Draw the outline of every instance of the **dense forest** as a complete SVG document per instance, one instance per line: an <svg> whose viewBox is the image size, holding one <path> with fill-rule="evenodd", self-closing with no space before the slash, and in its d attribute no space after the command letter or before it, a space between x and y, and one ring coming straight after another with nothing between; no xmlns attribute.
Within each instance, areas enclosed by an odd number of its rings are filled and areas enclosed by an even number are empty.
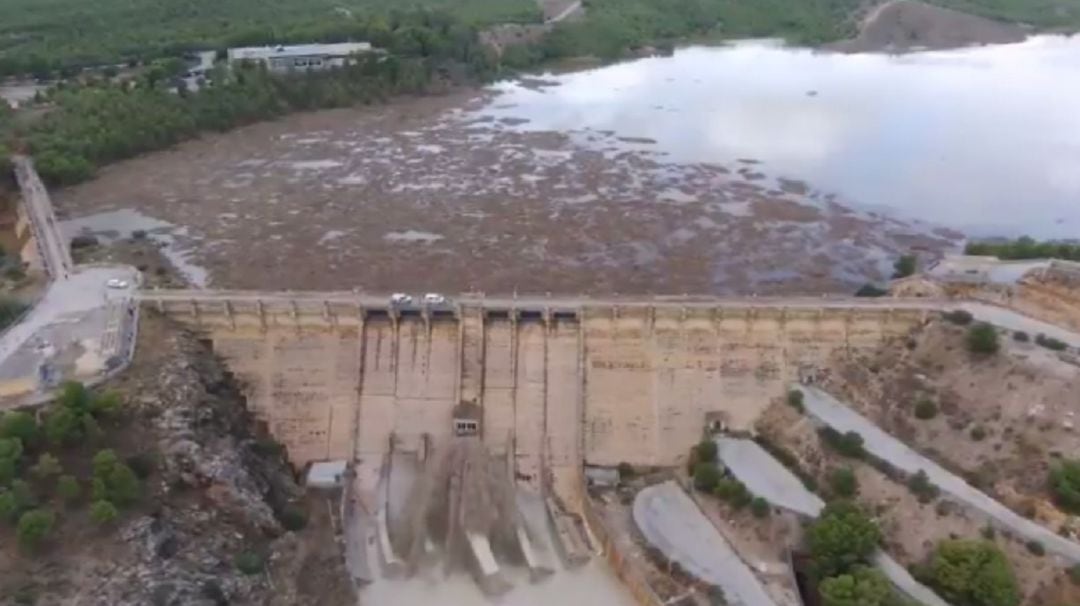
<svg viewBox="0 0 1080 606"><path fill-rule="evenodd" d="M1015 240L1000 242L970 242L965 249L965 254L993 256L1006 260L1042 259L1051 258L1080 261L1080 244L1074 243L1047 241L1040 242L1025 236Z"/></svg>
<svg viewBox="0 0 1080 606"><path fill-rule="evenodd" d="M60 85L48 95L54 108L19 135L34 156L42 177L52 184L68 184L88 179L99 165L175 144L205 131L223 130L297 111L375 102L396 94L422 92L453 81L486 79L496 71L494 53L480 45L474 29L438 11L419 11L398 16L392 23L376 22L364 35L391 53L360 56L347 67L292 76L276 76L260 65L242 65L233 69L217 66L198 90L176 89L157 69L146 70L138 80L97 79Z"/></svg>
<svg viewBox="0 0 1080 606"><path fill-rule="evenodd" d="M80 66L113 64L178 55L186 51L294 41L341 41L349 38L357 24L380 19L384 24L393 21L396 13L421 9L444 10L468 26L505 22L533 22L541 20L541 13L534 0L412 0L400 3L367 0L130 0L0 0L0 75L26 73L39 75Z"/></svg>

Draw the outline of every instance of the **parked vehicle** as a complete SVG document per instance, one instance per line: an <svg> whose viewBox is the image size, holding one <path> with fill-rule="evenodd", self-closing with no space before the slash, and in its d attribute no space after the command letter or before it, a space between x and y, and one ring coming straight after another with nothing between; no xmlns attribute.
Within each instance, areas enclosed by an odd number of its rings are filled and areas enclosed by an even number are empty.
<svg viewBox="0 0 1080 606"><path fill-rule="evenodd" d="M411 304L413 300L411 296L404 293L395 293L391 295L390 300L391 305L399 306Z"/></svg>
<svg viewBox="0 0 1080 606"><path fill-rule="evenodd" d="M443 295L436 293L426 293L423 298L424 303L428 305L441 305L447 303L447 298Z"/></svg>

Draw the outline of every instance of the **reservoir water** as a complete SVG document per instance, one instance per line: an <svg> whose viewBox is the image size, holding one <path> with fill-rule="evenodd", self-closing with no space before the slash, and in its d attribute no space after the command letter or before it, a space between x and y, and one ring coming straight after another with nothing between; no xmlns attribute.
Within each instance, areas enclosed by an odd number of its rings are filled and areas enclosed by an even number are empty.
<svg viewBox="0 0 1080 606"><path fill-rule="evenodd" d="M981 236L1029 234L1042 237L1080 237L1080 37L1034 37L1023 43L901 55L828 53L788 48L770 41L749 41L726 47L693 47L679 50L671 57L649 58L581 72L543 77L549 85L536 87L509 82L496 87L502 94L487 111L495 115L529 120L516 128L543 131L612 131L621 138L655 140L651 146L676 161L729 162L740 158L758 160L763 173L804 180L863 208L877 206Z"/></svg>

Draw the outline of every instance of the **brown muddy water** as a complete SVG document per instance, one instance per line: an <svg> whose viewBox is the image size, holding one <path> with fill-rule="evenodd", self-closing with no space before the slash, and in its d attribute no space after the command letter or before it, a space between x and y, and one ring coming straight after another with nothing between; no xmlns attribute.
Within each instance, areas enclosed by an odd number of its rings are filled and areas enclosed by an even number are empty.
<svg viewBox="0 0 1080 606"><path fill-rule="evenodd" d="M1036 38L1022 44L897 57L814 53L762 43L682 50L672 57L641 60L580 72L499 84L481 92L400 101L390 106L305 114L206 138L110 167L95 181L57 193L59 211L98 231L106 227L96 214L113 210L122 231L141 223L176 226L167 239L187 263L209 270L192 281L205 285L242 288L594 293L745 293L845 291L860 283L885 277L894 257L914 247L932 256L958 244L960 232L1057 234L1077 230L1080 156L1080 88L1062 85L1064 75L1080 73L1079 44L1058 38Z"/></svg>

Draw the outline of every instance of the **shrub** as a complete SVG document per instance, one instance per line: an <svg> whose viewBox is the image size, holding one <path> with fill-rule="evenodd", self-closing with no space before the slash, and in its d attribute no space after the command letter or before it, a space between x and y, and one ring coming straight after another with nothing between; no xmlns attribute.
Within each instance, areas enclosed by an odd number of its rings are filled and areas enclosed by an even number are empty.
<svg viewBox="0 0 1080 606"><path fill-rule="evenodd" d="M22 441L18 438L12 437L14 438L0 438L0 458L9 459L16 462L21 459L23 452L23 446Z"/></svg>
<svg viewBox="0 0 1080 606"><path fill-rule="evenodd" d="M138 478L129 466L118 460L114 452L106 449L98 452L93 459L93 499L98 500L108 500L121 508L131 504L138 498L140 487Z"/></svg>
<svg viewBox="0 0 1080 606"><path fill-rule="evenodd" d="M823 510L819 519L810 526L807 533L807 540L810 553L814 562L815 572L821 577L828 577L850 570L853 566L862 562L876 547L881 539L881 532L877 525L865 512L855 505L846 501L839 501L828 504Z"/></svg>
<svg viewBox="0 0 1080 606"><path fill-rule="evenodd" d="M106 500L97 500L90 506L90 516L93 521L100 525L106 525L112 522L118 517L119 513L116 507L110 502Z"/></svg>
<svg viewBox="0 0 1080 606"><path fill-rule="evenodd" d="M909 489L918 499L922 503L928 503L938 496L939 492L939 488L930 481L925 471L920 470L908 479L907 485Z"/></svg>
<svg viewBox="0 0 1080 606"><path fill-rule="evenodd" d="M1030 338L1027 332L1021 331L1015 331L1013 334L1013 338L1015 341L1024 343L1029 342Z"/></svg>
<svg viewBox="0 0 1080 606"><path fill-rule="evenodd" d="M895 279L909 277L915 273L917 266L917 256L908 254L910 255L902 255L894 264L894 271L893 278Z"/></svg>
<svg viewBox="0 0 1080 606"><path fill-rule="evenodd" d="M1036 540L1030 540L1025 543L1025 546L1030 553L1036 556L1040 557L1045 555L1045 548L1042 543Z"/></svg>
<svg viewBox="0 0 1080 606"><path fill-rule="evenodd" d="M967 347L969 351L976 354L989 355L997 353L1000 347L996 329L991 325L985 322L981 322L969 328L966 339Z"/></svg>
<svg viewBox="0 0 1080 606"><path fill-rule="evenodd" d="M829 485L832 493L838 497L848 498L854 496L858 491L857 479L852 469L845 467L835 469L830 472L829 479Z"/></svg>
<svg viewBox="0 0 1080 606"><path fill-rule="evenodd" d="M150 453L140 453L127 458L126 461L128 465L139 479L146 479L152 474L156 465L156 459L154 455Z"/></svg>
<svg viewBox="0 0 1080 606"><path fill-rule="evenodd" d="M787 403L796 410L801 413L804 411L804 395L802 391L795 389L793 389L788 392L787 399Z"/></svg>
<svg viewBox="0 0 1080 606"><path fill-rule="evenodd" d="M965 310L960 309L951 311L945 313L944 316L946 320L954 324L962 326L970 324L974 319L973 315Z"/></svg>
<svg viewBox="0 0 1080 606"><path fill-rule="evenodd" d="M234 560L234 564L239 571L246 575L253 575L258 574L263 571L264 565L264 559L257 553L250 551L246 551L237 555Z"/></svg>
<svg viewBox="0 0 1080 606"><path fill-rule="evenodd" d="M52 476L59 475L62 471L61 465L58 459L53 455L49 453L42 453L38 458L37 463L33 466L32 471L34 475L41 479L45 479Z"/></svg>
<svg viewBox="0 0 1080 606"><path fill-rule="evenodd" d="M864 566L857 566L850 573L824 579L819 586L823 606L887 606L894 603L892 585L880 570Z"/></svg>
<svg viewBox="0 0 1080 606"><path fill-rule="evenodd" d="M16 532L17 538L20 546L26 549L34 549L44 541L50 533L54 524L54 515L48 511L36 509L24 513L20 516Z"/></svg>
<svg viewBox="0 0 1080 606"><path fill-rule="evenodd" d="M46 418L45 425L45 434L48 441L55 445L69 445L77 442L82 436L82 421L76 412L68 408L59 408L50 412Z"/></svg>
<svg viewBox="0 0 1080 606"><path fill-rule="evenodd" d="M883 289L872 283L866 283L859 288L854 294L855 297L867 297L871 298L882 297L888 294L887 290Z"/></svg>
<svg viewBox="0 0 1080 606"><path fill-rule="evenodd" d="M1017 606L1020 602L1020 596L1015 578L1003 553L991 542L980 540L945 540L938 544L930 562L927 581L948 603L975 606Z"/></svg>
<svg viewBox="0 0 1080 606"><path fill-rule="evenodd" d="M269 437L263 437L256 440L252 447L256 453L263 456L274 457L281 455L284 451L284 447L279 443Z"/></svg>
<svg viewBox="0 0 1080 606"><path fill-rule="evenodd" d="M18 438L25 447L34 447L38 442L40 435L40 431L36 421L32 415L26 412L18 411L10 411L5 413L0 420L0 438Z"/></svg>
<svg viewBox="0 0 1080 606"><path fill-rule="evenodd" d="M977 425L970 430L970 436L973 441L982 441L987 435L987 430L982 425Z"/></svg>
<svg viewBox="0 0 1080 606"><path fill-rule="evenodd" d="M1071 513L1080 513L1080 461L1072 460L1064 460L1051 469L1049 477L1050 488L1059 506Z"/></svg>
<svg viewBox="0 0 1080 606"><path fill-rule="evenodd" d="M720 472L714 463L704 462L699 462L696 466L694 471L693 478L694 487L698 490L704 492L712 492L720 478Z"/></svg>
<svg viewBox="0 0 1080 606"><path fill-rule="evenodd" d="M717 446L714 441L706 439L701 441L697 446L698 461L709 463L715 463L717 460Z"/></svg>
<svg viewBox="0 0 1080 606"><path fill-rule="evenodd" d="M829 426L821 430L821 435L825 443L840 455L851 458L862 458L866 455L863 446L864 442L861 435L853 431L849 431L842 434Z"/></svg>
<svg viewBox="0 0 1080 606"><path fill-rule="evenodd" d="M914 408L914 413L915 417L921 420L928 420L937 416L938 412L938 406L931 400L924 398L917 402Z"/></svg>
<svg viewBox="0 0 1080 606"><path fill-rule="evenodd" d="M1067 343L1052 337L1048 337L1042 334L1037 335L1035 340L1036 344L1053 351L1065 351L1068 347Z"/></svg>
<svg viewBox="0 0 1080 606"><path fill-rule="evenodd" d="M307 520L307 516L304 511L294 506L289 506L281 513L280 520L285 529L291 531L297 531L301 530L306 526Z"/></svg>
<svg viewBox="0 0 1080 606"><path fill-rule="evenodd" d="M56 488L57 495L65 502L70 503L78 499L80 492L80 487L78 482L74 476L70 475L62 475L57 479Z"/></svg>
<svg viewBox="0 0 1080 606"><path fill-rule="evenodd" d="M1068 575L1070 579L1074 585L1080 585L1080 564L1072 565L1068 570Z"/></svg>
<svg viewBox="0 0 1080 606"><path fill-rule="evenodd" d="M17 463L14 459L5 457L0 457L0 487L7 486L14 480L17 474Z"/></svg>
<svg viewBox="0 0 1080 606"><path fill-rule="evenodd" d="M752 514L758 518L765 518L772 512L769 503L762 497L758 496L753 498L750 505Z"/></svg>
<svg viewBox="0 0 1080 606"><path fill-rule="evenodd" d="M0 518L8 523L14 523L18 518L20 508L13 492L9 490L0 491Z"/></svg>

